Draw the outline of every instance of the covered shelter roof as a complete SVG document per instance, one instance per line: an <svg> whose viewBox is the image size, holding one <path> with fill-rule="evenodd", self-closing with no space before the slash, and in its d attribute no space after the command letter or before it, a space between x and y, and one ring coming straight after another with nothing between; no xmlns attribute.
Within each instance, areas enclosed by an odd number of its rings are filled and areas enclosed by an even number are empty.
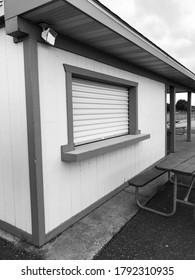
<svg viewBox="0 0 195 280"><path fill-rule="evenodd" d="M15 17L19 17L29 22L37 25L41 22L46 22L59 34L75 40L104 53L112 56L131 65L135 72L140 70L141 75L146 76L148 72L152 78L160 77L166 84L176 86L177 92L188 91L195 92L195 74L188 69L129 25L98 1L96 0L37 0L35 6L30 6L26 3L22 5L20 0L13 0L16 3L21 4L20 8L15 4L15 9L9 9L12 0L6 0L5 16L7 23L8 34L15 36L20 33L13 32L10 22L12 23Z"/></svg>

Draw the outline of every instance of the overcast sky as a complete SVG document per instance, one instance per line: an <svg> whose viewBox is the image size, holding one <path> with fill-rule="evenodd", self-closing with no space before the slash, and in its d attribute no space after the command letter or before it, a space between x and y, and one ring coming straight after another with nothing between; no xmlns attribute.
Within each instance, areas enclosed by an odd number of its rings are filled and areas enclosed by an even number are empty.
<svg viewBox="0 0 195 280"><path fill-rule="evenodd" d="M190 70L195 73L195 0L100 0L102 3L145 36ZM195 94L193 94L193 106L195 102ZM184 97L178 95L177 98Z"/></svg>

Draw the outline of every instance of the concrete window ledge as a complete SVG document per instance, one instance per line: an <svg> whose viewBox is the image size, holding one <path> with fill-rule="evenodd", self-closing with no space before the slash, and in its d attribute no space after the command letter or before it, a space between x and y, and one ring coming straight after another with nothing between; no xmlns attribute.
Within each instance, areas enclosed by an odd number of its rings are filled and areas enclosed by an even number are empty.
<svg viewBox="0 0 195 280"><path fill-rule="evenodd" d="M92 157L95 157L106 153L111 152L117 149L129 146L150 138L150 134L141 134L137 135L127 135L97 142L95 143L87 144L80 146L76 147L75 150L69 151L65 148L67 146L62 146L61 149L61 157L62 161L67 162L76 162L88 159Z"/></svg>

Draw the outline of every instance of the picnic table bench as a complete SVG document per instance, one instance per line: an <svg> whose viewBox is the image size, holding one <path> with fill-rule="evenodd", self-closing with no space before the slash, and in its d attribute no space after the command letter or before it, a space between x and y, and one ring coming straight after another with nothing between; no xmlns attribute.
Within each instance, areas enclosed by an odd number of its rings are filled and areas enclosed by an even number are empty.
<svg viewBox="0 0 195 280"><path fill-rule="evenodd" d="M168 217L173 215L176 212L177 202L189 205L195 207L193 203L189 202L189 196L195 181L195 153L189 152L183 152L176 154L172 154L165 159L150 170L142 173L129 180L129 185L136 187L135 193L136 201L139 207L145 210ZM139 200L139 188L146 186L147 184L151 182L165 173L168 173L168 178L173 184L173 205L172 209L170 213L168 213L151 208L142 204ZM180 185L188 187L186 195L183 201L177 198L177 189ZM186 185L187 184L178 184L178 176L180 175L187 176L191 176L190 184ZM171 180L171 172L174 176L174 181Z"/></svg>
<svg viewBox="0 0 195 280"><path fill-rule="evenodd" d="M179 135L183 135L185 133L186 127L187 126L177 126L175 127L176 131L176 134Z"/></svg>
<svg viewBox="0 0 195 280"><path fill-rule="evenodd" d="M175 126L176 134L179 135L183 135L185 133L186 127L187 126L181 125L176 126L178 125ZM170 122L167 122L168 128L169 130L170 128ZM179 121L175 121L175 124L179 124L181 122Z"/></svg>

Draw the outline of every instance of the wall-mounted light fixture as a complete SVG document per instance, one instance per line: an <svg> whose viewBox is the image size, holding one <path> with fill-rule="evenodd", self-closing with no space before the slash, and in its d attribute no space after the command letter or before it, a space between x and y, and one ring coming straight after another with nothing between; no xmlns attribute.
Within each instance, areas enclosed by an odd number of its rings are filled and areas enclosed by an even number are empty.
<svg viewBox="0 0 195 280"><path fill-rule="evenodd" d="M42 22L38 25L41 26L43 30L41 36L47 43L54 46L55 45L55 41L58 34L54 30L50 28L48 24L44 22Z"/></svg>

